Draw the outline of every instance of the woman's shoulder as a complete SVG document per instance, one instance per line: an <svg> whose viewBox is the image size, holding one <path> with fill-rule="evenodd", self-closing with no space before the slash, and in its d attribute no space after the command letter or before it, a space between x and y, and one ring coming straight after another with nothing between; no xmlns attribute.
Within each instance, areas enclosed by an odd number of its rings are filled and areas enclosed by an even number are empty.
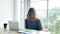
<svg viewBox="0 0 60 34"><path fill-rule="evenodd" d="M39 20L40 22L40 19L39 18L35 18L35 20Z"/></svg>
<svg viewBox="0 0 60 34"><path fill-rule="evenodd" d="M37 20L39 20L39 18L34 18Z"/></svg>
<svg viewBox="0 0 60 34"><path fill-rule="evenodd" d="M30 19L33 20L41 20L37 18L32 18L34 19ZM27 20L31 20L28 18L24 19Z"/></svg>

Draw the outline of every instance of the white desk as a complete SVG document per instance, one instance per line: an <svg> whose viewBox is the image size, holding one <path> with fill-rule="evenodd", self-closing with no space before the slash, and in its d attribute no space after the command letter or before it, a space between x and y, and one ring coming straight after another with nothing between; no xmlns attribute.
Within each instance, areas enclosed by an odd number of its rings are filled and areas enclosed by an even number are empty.
<svg viewBox="0 0 60 34"><path fill-rule="evenodd" d="M0 34L6 34L10 33L11 34L11 33L15 34L19 34L15 31L11 31L8 29L0 28Z"/></svg>
<svg viewBox="0 0 60 34"><path fill-rule="evenodd" d="M8 29L5 30L4 28L0 28L0 34L19 34L21 33L17 33L16 31L11 31ZM31 34L50 34L50 32L44 31L38 31L34 30Z"/></svg>

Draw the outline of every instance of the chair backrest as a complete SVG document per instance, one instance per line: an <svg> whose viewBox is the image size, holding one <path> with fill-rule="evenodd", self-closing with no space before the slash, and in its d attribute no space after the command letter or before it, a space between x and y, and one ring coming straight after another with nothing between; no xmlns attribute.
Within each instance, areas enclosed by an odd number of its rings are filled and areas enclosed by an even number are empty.
<svg viewBox="0 0 60 34"><path fill-rule="evenodd" d="M40 20L35 20L31 19L33 20L27 20L26 18L25 23L25 28L28 29L38 30L42 30L42 26L41 25Z"/></svg>

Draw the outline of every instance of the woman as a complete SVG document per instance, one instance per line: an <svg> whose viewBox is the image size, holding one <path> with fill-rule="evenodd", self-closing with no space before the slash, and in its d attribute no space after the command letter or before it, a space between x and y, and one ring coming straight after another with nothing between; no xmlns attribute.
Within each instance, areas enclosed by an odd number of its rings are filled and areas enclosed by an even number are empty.
<svg viewBox="0 0 60 34"><path fill-rule="evenodd" d="M36 13L34 8L30 8L27 14L27 16L26 20L32 19L34 20L38 20L40 19L36 18ZM40 24L41 26L41 21ZM42 29L42 26L41 27Z"/></svg>

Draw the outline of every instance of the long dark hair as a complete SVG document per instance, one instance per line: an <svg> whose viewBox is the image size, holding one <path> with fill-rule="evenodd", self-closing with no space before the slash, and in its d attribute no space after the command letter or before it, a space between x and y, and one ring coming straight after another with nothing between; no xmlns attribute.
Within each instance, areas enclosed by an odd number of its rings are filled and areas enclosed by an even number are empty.
<svg viewBox="0 0 60 34"><path fill-rule="evenodd" d="M30 8L28 12L27 17L28 18L32 19L35 18L36 15L35 10L34 8Z"/></svg>

